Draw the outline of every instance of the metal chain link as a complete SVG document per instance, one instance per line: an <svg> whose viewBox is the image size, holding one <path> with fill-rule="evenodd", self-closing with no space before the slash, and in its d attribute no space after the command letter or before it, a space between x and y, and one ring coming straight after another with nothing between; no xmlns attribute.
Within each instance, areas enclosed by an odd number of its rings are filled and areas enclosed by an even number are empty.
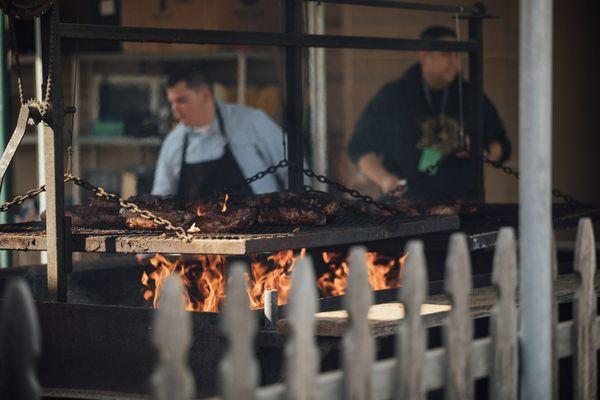
<svg viewBox="0 0 600 400"><path fill-rule="evenodd" d="M483 161L496 169L500 170L506 174L514 177L519 180L520 176L518 171L497 161L493 161L486 156L483 156ZM556 198L560 199L564 201L568 204L581 205L582 203L577 200L572 196L561 191L557 189L552 189L552 196Z"/></svg>
<svg viewBox="0 0 600 400"><path fill-rule="evenodd" d="M318 182L326 184L335 187L339 191L347 194L356 199L359 199L382 210L390 212L394 215L398 215L400 212L399 210L391 206L378 202L370 196L361 194L358 190L349 188L338 182L334 181L327 177L323 175L316 174L313 170L304 168L303 167L302 171L304 175L310 178L315 178Z"/></svg>
<svg viewBox="0 0 600 400"><path fill-rule="evenodd" d="M193 236L186 232L184 228L180 226L176 226L168 220L158 216L148 210L142 209L137 205L135 203L129 202L114 194L107 192L101 187L97 187L86 181L71 174L65 174L66 181L70 181L79 186L89 191L93 192L96 196L104 198L108 200L115 201L122 207L135 213L146 219L148 219L159 225L164 226L167 230L175 233L177 237L188 242L192 240Z"/></svg>
<svg viewBox="0 0 600 400"><path fill-rule="evenodd" d="M0 207L0 212L6 212L11 208L15 206L20 205L26 200L30 198L35 198L41 193L45 191L45 184L37 188L32 189L22 195L18 195L13 199L4 203Z"/></svg>
<svg viewBox="0 0 600 400"><path fill-rule="evenodd" d="M396 215L401 212L395 208L378 202L368 195L363 195L357 190L348 188L340 183L332 180L325 176L317 174L311 169L302 168L301 170L303 174L310 178L314 178L320 182L334 187L339 191L348 194L355 199L359 199L380 209ZM261 171L250 177L245 179L244 183L249 184L263 178L268 175L273 174L280 168L289 167L289 163L288 160L282 160L275 164ZM312 186L305 186L305 190L311 190ZM231 187L234 188L240 186L241 184ZM299 168L293 168L297 171Z"/></svg>
<svg viewBox="0 0 600 400"><path fill-rule="evenodd" d="M248 184L261 179L265 176L272 174L274 174L278 169L288 167L290 163L286 160L281 160L276 164L269 167L264 170L259 172L252 176L246 179L245 178L245 183Z"/></svg>
<svg viewBox="0 0 600 400"><path fill-rule="evenodd" d="M79 186L94 193L96 196L104 198L108 200L115 201L122 207L142 216L142 217L150 220L159 225L163 226L168 230L173 232L181 239L189 241L193 238L183 227L174 225L168 220L153 214L151 211L139 208L135 203L129 202L112 193L107 192L101 187L97 187L88 182L69 173L64 175L66 183L70 181ZM5 212L13 207L21 204L26 200L30 198L34 198L46 190L44 185L26 192L24 195L17 195L13 200L6 202L0 206L0 212Z"/></svg>
<svg viewBox="0 0 600 400"><path fill-rule="evenodd" d="M27 101L28 104L33 105L38 105L41 116L44 117L49 107L52 87L52 77L54 69L54 57L55 35L55 16L52 12L50 28L48 65L45 95L43 100L33 99ZM16 33L16 26L14 18L10 16L10 26L12 42L14 60L17 73L17 82L20 104L26 104L23 85L22 70L21 66Z"/></svg>

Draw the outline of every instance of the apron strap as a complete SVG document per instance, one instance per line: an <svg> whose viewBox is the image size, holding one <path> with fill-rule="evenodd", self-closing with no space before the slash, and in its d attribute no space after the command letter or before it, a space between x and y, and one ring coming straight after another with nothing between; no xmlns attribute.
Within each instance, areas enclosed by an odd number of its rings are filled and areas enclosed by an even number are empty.
<svg viewBox="0 0 600 400"><path fill-rule="evenodd" d="M180 196L182 192L183 194L182 187L183 184L182 179L182 173L186 163L186 155L188 144L190 131L194 128L189 127L191 128L186 132L184 137L181 158L180 168L179 175L178 188L177 192Z"/></svg>

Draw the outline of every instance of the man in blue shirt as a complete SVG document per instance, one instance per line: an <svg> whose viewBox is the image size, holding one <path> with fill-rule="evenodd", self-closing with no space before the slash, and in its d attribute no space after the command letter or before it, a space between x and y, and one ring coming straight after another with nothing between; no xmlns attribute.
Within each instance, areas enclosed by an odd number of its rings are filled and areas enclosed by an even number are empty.
<svg viewBox="0 0 600 400"><path fill-rule="evenodd" d="M159 195L176 195L189 202L220 192L225 188L229 188L231 193L243 195L252 193L256 194L281 190L287 180L286 170L278 170L276 174L269 175L248 185L243 180L277 163L284 158L283 146L284 134L279 126L274 122L262 110L217 101L211 90L211 84L200 70L192 68L174 70L168 77L167 86L167 95L174 117L178 120L178 124L167 136L162 145L157 163L152 194Z"/></svg>

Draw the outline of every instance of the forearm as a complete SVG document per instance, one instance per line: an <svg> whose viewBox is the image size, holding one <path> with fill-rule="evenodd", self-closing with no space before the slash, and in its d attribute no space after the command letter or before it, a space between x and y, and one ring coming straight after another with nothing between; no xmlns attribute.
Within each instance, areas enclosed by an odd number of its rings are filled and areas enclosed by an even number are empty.
<svg viewBox="0 0 600 400"><path fill-rule="evenodd" d="M358 166L361 173L380 187L385 194L397 186L400 177L398 177L388 171L384 166L380 156L373 152L369 152L361 157L358 162Z"/></svg>

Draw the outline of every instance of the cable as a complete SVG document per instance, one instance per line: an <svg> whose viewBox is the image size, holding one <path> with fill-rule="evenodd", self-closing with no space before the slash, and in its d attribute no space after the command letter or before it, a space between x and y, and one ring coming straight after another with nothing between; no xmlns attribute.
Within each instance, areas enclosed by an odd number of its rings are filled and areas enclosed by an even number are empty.
<svg viewBox="0 0 600 400"><path fill-rule="evenodd" d="M460 133L459 131L460 139L460 144L461 148L465 147L464 127L463 106L463 91L462 66L461 57L459 53L458 60L458 80L459 102L459 119ZM459 18L459 12L463 11L462 6L459 11L455 13L456 40L457 42L461 41Z"/></svg>

